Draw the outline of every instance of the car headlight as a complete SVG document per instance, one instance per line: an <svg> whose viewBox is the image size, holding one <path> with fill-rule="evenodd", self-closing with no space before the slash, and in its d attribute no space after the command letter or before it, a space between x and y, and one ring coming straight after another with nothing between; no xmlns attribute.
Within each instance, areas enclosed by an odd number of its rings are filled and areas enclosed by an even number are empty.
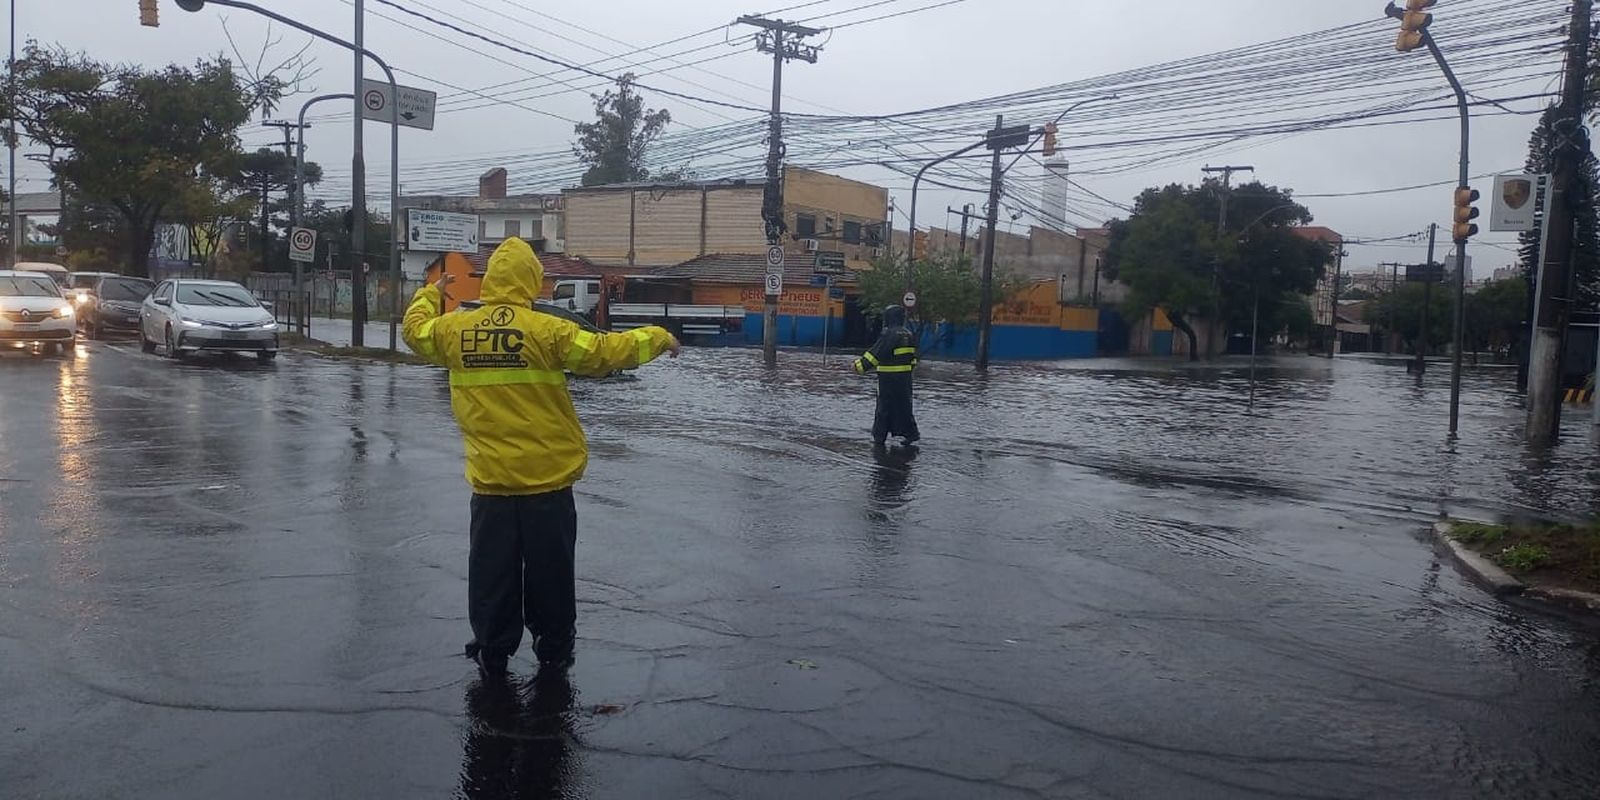
<svg viewBox="0 0 1600 800"><path fill-rule="evenodd" d="M180 322L184 327L193 328L198 328L203 327L203 323L198 321L185 318L181 318Z"/></svg>
<svg viewBox="0 0 1600 800"><path fill-rule="evenodd" d="M262 330L269 330L267 331L277 330L278 324L274 321L269 321L258 326Z"/></svg>
<svg viewBox="0 0 1600 800"><path fill-rule="evenodd" d="M56 309L54 313L54 316L59 319L64 319L72 317L74 314L73 308L67 304Z"/></svg>

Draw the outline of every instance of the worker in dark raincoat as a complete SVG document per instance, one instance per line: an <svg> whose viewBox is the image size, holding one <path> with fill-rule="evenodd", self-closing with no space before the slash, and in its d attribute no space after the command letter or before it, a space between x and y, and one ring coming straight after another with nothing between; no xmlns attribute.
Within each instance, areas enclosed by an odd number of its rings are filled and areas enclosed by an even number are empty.
<svg viewBox="0 0 1600 800"><path fill-rule="evenodd" d="M857 373L877 372L879 385L872 441L881 448L889 436L900 436L908 445L920 440L920 435L913 411L913 371L918 361L914 335L906 325L906 311L901 305L890 305L883 312L883 331L874 346L853 363Z"/></svg>

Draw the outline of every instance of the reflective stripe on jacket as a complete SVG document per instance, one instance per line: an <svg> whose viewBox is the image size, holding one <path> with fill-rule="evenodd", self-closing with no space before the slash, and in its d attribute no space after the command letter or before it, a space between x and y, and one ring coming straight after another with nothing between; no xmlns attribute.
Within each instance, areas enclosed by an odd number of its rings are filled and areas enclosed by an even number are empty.
<svg viewBox="0 0 1600 800"><path fill-rule="evenodd" d="M904 328L892 328L884 331L875 345L854 362L854 368L859 373L874 371L883 374L911 373L918 363L917 349L914 344L912 332Z"/></svg>
<svg viewBox="0 0 1600 800"><path fill-rule="evenodd" d="M543 267L527 242L515 237L507 239L491 256L481 290L482 308L441 315L441 293L431 285L418 290L404 317L404 341L419 355L449 370L451 405L465 441L467 480L475 493L490 495L538 494L568 488L581 478L588 462L586 441L567 390L565 372L598 377L647 363L672 346L672 335L657 326L620 333L592 333L571 322L532 310L543 281Z"/></svg>

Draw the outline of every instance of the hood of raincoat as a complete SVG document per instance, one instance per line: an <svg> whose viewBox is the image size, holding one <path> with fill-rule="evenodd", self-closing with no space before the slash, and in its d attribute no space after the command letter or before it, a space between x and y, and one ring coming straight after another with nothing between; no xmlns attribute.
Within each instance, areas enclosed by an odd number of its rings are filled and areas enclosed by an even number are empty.
<svg viewBox="0 0 1600 800"><path fill-rule="evenodd" d="M516 237L506 239L489 258L485 276L481 284L480 299L484 305L505 305L530 306L539 295L542 285L544 273L542 264L528 242Z"/></svg>
<svg viewBox="0 0 1600 800"><path fill-rule="evenodd" d="M885 308L883 314L883 323L886 328L895 328L904 326L905 322L905 309L899 305L890 305Z"/></svg>

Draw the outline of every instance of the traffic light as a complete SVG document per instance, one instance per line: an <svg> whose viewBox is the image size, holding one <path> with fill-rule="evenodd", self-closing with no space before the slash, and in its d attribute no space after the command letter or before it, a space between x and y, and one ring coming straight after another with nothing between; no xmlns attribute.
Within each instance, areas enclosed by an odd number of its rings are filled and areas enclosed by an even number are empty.
<svg viewBox="0 0 1600 800"><path fill-rule="evenodd" d="M140 25L148 27L159 27L158 6L158 0L139 0Z"/></svg>
<svg viewBox="0 0 1600 800"><path fill-rule="evenodd" d="M1423 45L1425 32L1434 17L1425 10L1436 5L1437 0L1406 0L1404 11L1397 14L1401 22L1401 30L1396 43L1396 50L1402 52L1409 52Z"/></svg>
<svg viewBox="0 0 1600 800"><path fill-rule="evenodd" d="M1472 205L1480 198L1480 193L1476 190L1466 187L1456 189L1454 196L1454 213L1453 240L1463 242L1479 232L1479 226L1471 222L1480 215L1480 211Z"/></svg>
<svg viewBox="0 0 1600 800"><path fill-rule="evenodd" d="M1055 155L1057 148L1057 137L1058 129L1056 123L1052 122L1045 125L1043 131L1043 155L1047 157Z"/></svg>

